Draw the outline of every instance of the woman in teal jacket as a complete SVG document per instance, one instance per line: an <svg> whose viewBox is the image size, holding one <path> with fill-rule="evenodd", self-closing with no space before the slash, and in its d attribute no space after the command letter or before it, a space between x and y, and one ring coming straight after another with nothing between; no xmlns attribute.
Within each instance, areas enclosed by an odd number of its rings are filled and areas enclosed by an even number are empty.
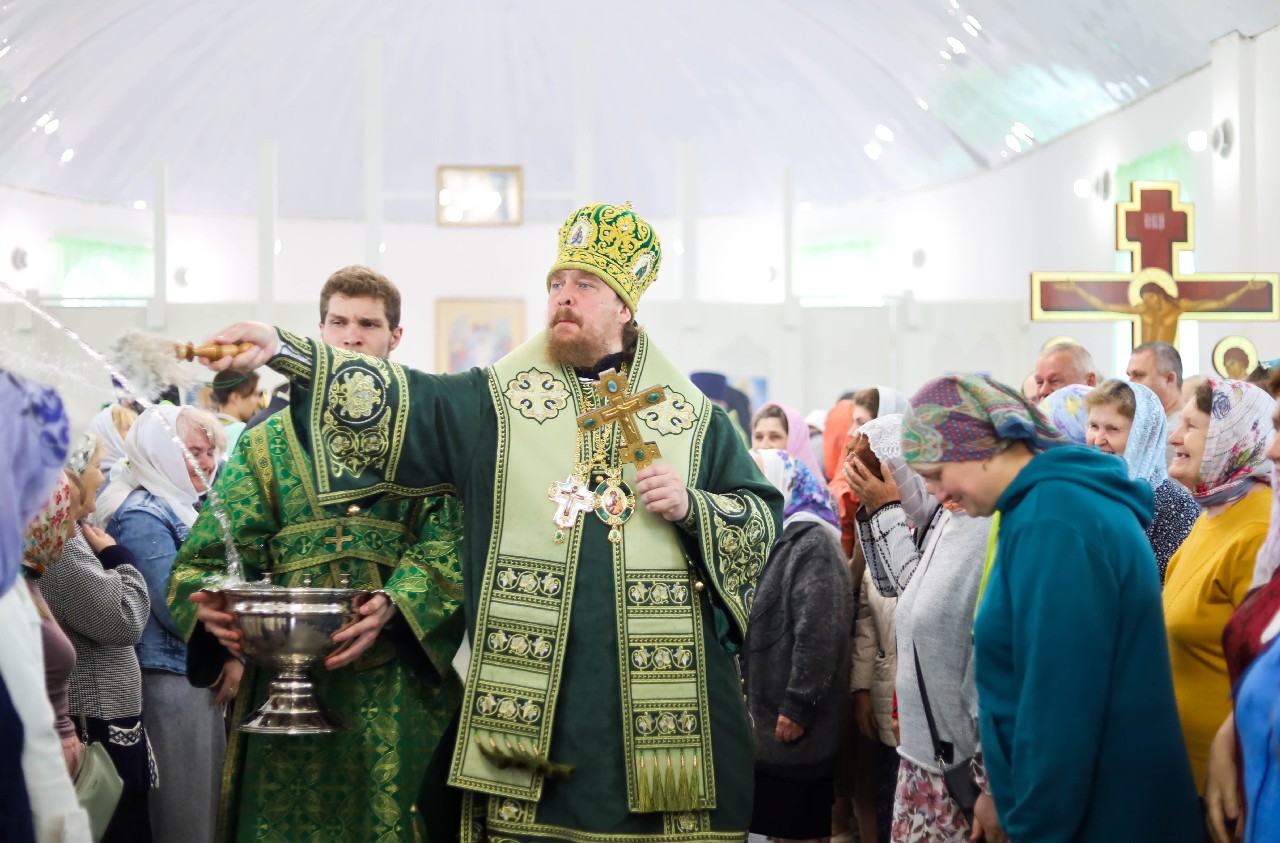
<svg viewBox="0 0 1280 843"><path fill-rule="evenodd" d="M1145 528L1153 516L1150 486L1130 480L1122 459L1071 444L1018 391L982 376L958 375L931 380L913 396L904 420L903 455L941 501L955 501L972 517L994 516L973 629L983 760L1000 822L1013 843L1063 841L1190 842L1204 839L1196 792L1178 721L1163 620L1160 586Z"/></svg>

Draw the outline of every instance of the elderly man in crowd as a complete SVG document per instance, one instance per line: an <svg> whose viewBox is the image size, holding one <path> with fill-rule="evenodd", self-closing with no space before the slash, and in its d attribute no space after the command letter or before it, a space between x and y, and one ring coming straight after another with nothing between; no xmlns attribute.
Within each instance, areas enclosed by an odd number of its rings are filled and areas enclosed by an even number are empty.
<svg viewBox="0 0 1280 843"><path fill-rule="evenodd" d="M1092 387L1098 384L1097 368L1090 353L1082 346L1073 342L1057 342L1044 349L1037 360L1034 373L1034 378L1037 389L1035 400L1041 400L1063 387L1073 384L1082 384Z"/></svg>

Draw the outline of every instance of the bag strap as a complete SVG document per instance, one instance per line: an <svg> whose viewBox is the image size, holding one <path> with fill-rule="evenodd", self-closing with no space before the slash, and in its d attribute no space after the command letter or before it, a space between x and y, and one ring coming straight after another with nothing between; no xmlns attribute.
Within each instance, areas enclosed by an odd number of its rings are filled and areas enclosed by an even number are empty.
<svg viewBox="0 0 1280 843"><path fill-rule="evenodd" d="M918 650L913 643L913 654L917 679L924 708L925 715L934 749L935 760L941 764L946 765L952 764L954 760L954 746L948 742L941 741L931 708L920 662Z"/></svg>

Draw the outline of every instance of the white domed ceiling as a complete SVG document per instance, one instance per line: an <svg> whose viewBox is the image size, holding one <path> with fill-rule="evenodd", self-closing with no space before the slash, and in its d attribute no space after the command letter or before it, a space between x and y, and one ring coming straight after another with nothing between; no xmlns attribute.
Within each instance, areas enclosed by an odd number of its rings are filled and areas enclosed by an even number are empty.
<svg viewBox="0 0 1280 843"><path fill-rule="evenodd" d="M573 200L575 136L590 140L593 194L608 201L630 200L652 217L676 213L679 145L691 142L698 163L697 196L702 212L753 212L778 207L782 167L793 168L796 201L832 203L944 181L998 164L1115 109L1208 62L1212 39L1236 29L1250 36L1280 23L1277 0L1065 0L1056 4L1010 0L790 0L656 0L633 4L526 0L340 2L281 0L247 3L178 0L0 0L0 183L123 205L150 197L156 162L168 164L170 206L176 210L253 215L258 148L266 140L278 142L280 216L351 219L362 217L364 46L369 37L381 41L384 59L386 219L433 222L436 167L441 164L517 164L524 167L526 220L560 219Z"/></svg>

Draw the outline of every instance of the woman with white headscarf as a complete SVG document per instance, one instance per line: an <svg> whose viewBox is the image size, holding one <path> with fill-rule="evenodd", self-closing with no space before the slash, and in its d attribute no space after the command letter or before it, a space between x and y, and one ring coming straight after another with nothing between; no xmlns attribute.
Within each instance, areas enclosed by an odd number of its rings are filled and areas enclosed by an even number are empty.
<svg viewBox="0 0 1280 843"><path fill-rule="evenodd" d="M1088 445L1124 458L1131 479L1146 482L1154 491L1153 521L1146 529L1163 585L1169 560L1187 537L1200 514L1200 509L1186 488L1168 476L1165 463L1167 424L1164 408L1153 391L1141 384L1110 379L1083 397L1087 413L1086 440ZM1065 388L1053 394L1046 402L1069 389Z"/></svg>
<svg viewBox="0 0 1280 843"><path fill-rule="evenodd" d="M126 493L106 526L110 536L132 553L150 594L150 612L136 653L142 670L143 722L154 753L160 785L149 797L149 813L155 839L212 843L225 745L222 703L234 697L243 668L238 660L229 659L219 680L209 689L191 687L186 677L186 646L166 605L167 581L179 548L187 536L226 442L222 426L210 413L195 408L160 405L146 410L132 427L125 441L127 464L100 499L99 507L114 502L122 489ZM194 464L184 456L182 445L192 455Z"/></svg>
<svg viewBox="0 0 1280 843"><path fill-rule="evenodd" d="M837 520L826 488L801 461L778 449L752 451L764 474L784 495L783 531L758 582L743 650L743 676L755 737L755 792L751 832L791 840L827 838L830 834L840 720L848 662L848 636L841 631L849 629L853 611L852 585L839 543Z"/></svg>
<svg viewBox="0 0 1280 843"><path fill-rule="evenodd" d="M897 600L895 614L897 665L895 686L900 722L899 761L894 795L890 840L935 843L968 839L970 822L948 783L962 780L977 749L978 735L972 640L973 610L981 579L990 528L990 518L969 518L962 510L941 507L930 494L923 479L908 467L902 455L902 414L882 415L859 428L845 473L849 484L862 501L858 513L859 540L867 561L866 580L880 597ZM990 819L995 811L985 795L978 816L990 841L1000 833ZM939 761L940 747L950 752Z"/></svg>

